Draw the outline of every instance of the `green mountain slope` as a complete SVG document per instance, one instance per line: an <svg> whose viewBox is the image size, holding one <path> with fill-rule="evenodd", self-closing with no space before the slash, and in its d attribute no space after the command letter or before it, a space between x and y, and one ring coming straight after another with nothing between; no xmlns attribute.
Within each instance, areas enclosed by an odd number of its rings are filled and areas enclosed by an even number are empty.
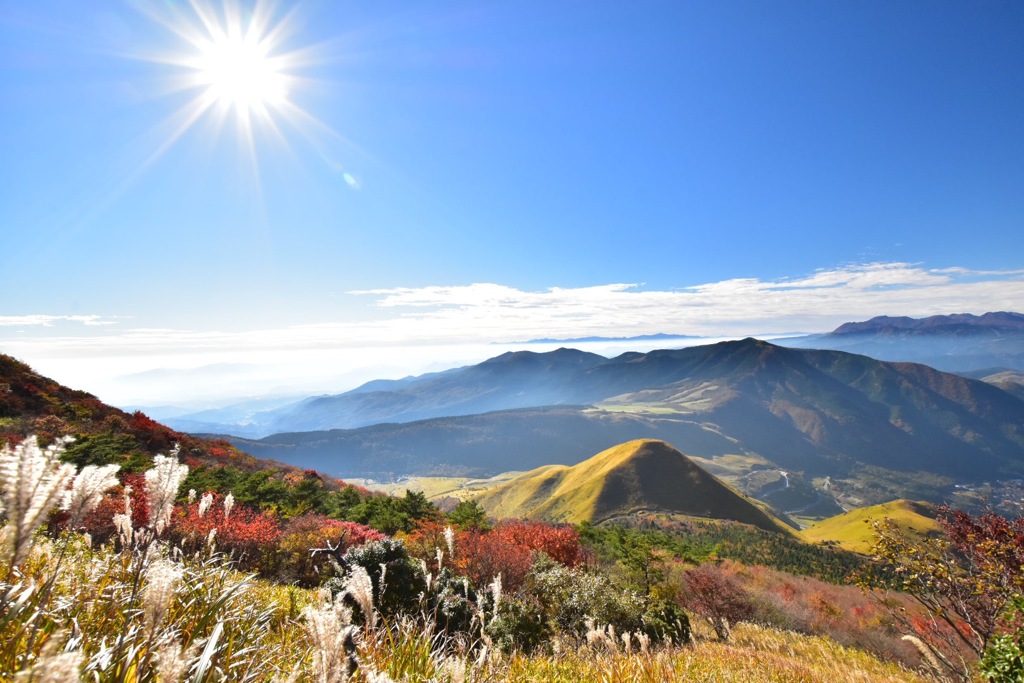
<svg viewBox="0 0 1024 683"><path fill-rule="evenodd" d="M939 533L941 529L935 519L936 511L935 506L922 502L899 499L887 503L851 510L845 513L821 521L801 531L802 538L814 542L833 542L845 549L862 553L869 553L874 542L874 534L871 522L891 519L898 528L911 535L926 536Z"/></svg>
<svg viewBox="0 0 1024 683"><path fill-rule="evenodd" d="M663 441L645 439L628 442L608 449L572 467L556 465L542 467L524 474L480 495L477 499L489 514L498 517L531 518L562 522L599 522L636 513L653 511L742 522L773 531L783 530L781 523L694 463L682 453Z"/></svg>

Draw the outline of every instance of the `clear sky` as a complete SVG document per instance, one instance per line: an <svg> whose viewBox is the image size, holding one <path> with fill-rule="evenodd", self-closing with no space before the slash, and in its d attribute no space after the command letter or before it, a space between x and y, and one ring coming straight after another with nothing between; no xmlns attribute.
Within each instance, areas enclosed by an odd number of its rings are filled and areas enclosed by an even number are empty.
<svg viewBox="0 0 1024 683"><path fill-rule="evenodd" d="M626 336L659 332L719 336L827 330L844 321L891 315L1024 310L1024 2L1006 1L533 1L474 2L135 0L0 0L0 348L60 380L114 401L149 401L232 386L223 373L256 378L308 374L329 391L373 373L405 374L487 354L486 344L547 337ZM108 380L131 376L134 389L115 389ZM175 368L173 384L152 379Z"/></svg>

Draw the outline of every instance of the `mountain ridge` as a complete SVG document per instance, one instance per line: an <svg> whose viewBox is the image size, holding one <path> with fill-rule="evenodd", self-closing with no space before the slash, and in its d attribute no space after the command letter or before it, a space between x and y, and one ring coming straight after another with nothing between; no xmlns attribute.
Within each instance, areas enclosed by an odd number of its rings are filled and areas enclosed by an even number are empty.
<svg viewBox="0 0 1024 683"><path fill-rule="evenodd" d="M498 411L352 429L274 435L258 440L235 440L244 450L329 471L339 476L380 476L389 474L468 473L479 477L555 463L571 465L613 445L639 438L657 438L681 445L690 454L713 461L741 460L738 476L757 466L804 473L807 478L833 477L840 492L851 503L906 497L940 498L955 482L1024 476L1024 400L995 386L911 363L888 363L840 351L795 349L750 339L684 349L625 354L576 372L560 406Z"/></svg>

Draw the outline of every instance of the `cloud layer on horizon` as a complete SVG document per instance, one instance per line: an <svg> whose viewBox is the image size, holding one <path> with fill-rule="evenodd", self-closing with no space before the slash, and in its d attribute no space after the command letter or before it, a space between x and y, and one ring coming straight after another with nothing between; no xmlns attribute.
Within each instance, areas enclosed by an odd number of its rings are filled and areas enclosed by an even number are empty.
<svg viewBox="0 0 1024 683"><path fill-rule="evenodd" d="M572 289L556 288L532 292L489 283L449 287L400 288L359 291L352 294L378 296L377 307L407 310L398 317L432 330L453 333L468 327L483 336L519 340L542 334L549 336L605 334L623 335L663 332L712 336L716 335L829 330L842 323L882 315L908 315L914 317L953 313L977 313L1024 308L1024 271L982 272L960 268L928 269L908 263L874 263L818 271L804 278L767 281L754 278L738 278L672 290L643 290L640 284L619 283Z"/></svg>
<svg viewBox="0 0 1024 683"><path fill-rule="evenodd" d="M198 353L316 349L388 345L512 342L551 337L611 336L618 337L660 333L705 336L732 336L827 331L844 322L863 320L879 315L922 316L1024 309L1024 271L973 271L962 268L928 269L909 263L875 263L820 270L803 278L770 280L739 278L669 290L645 290L641 284L617 283L574 288L552 287L538 292L492 283L349 291L355 297L374 297L369 305L378 311L362 319L240 331L107 327L114 316L46 315L0 316L0 326L16 333L0 334L0 350L17 355L30 351L49 355L108 356L117 354ZM91 327L90 334L69 334L65 325L51 333L56 321L72 321ZM35 327L33 334L19 336L17 328ZM391 314L375 320L381 310Z"/></svg>

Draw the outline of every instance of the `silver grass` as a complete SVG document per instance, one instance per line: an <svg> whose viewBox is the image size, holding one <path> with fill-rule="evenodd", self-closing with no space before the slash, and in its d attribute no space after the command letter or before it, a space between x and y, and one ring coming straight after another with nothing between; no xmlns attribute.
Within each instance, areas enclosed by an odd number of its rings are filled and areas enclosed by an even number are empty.
<svg viewBox="0 0 1024 683"><path fill-rule="evenodd" d="M70 436L59 440L44 450L39 447L37 437L31 434L21 443L12 448L6 445L0 448L0 496L4 500L8 521L1 536L3 544L0 553L10 558L12 565L21 564L30 548L33 535L60 501L64 489L75 474L75 467L58 461Z"/></svg>
<svg viewBox="0 0 1024 683"><path fill-rule="evenodd" d="M335 683L348 680L350 665L349 649L355 634L354 628L346 624L334 605L328 604L319 607L307 606L302 613L304 627L312 642L313 666L320 683Z"/></svg>
<svg viewBox="0 0 1024 683"><path fill-rule="evenodd" d="M233 508L235 503L235 499L232 493L230 491L224 499L224 508L225 512L224 517L226 521Z"/></svg>
<svg viewBox="0 0 1024 683"><path fill-rule="evenodd" d="M68 512L70 516L69 523L70 528L76 528L91 511L98 506L107 490L118 484L116 474L120 468L116 463L103 466L87 465L75 477L71 488L62 494L61 509Z"/></svg>
<svg viewBox="0 0 1024 683"><path fill-rule="evenodd" d="M150 525L158 536L163 532L170 522L176 496L181 484L187 475L189 467L178 462L177 455L179 449L177 445L169 456L158 455L154 456L154 467L145 473L145 478L147 486L147 494L150 510Z"/></svg>
<svg viewBox="0 0 1024 683"><path fill-rule="evenodd" d="M389 675L383 672L379 672L374 670L369 670L363 674L367 682L368 683L397 683Z"/></svg>
<svg viewBox="0 0 1024 683"><path fill-rule="evenodd" d="M359 565L354 565L344 583L344 591L354 599L359 606L365 618L367 627L372 630L376 624L376 613L374 609L372 581L366 569Z"/></svg>
<svg viewBox="0 0 1024 683"><path fill-rule="evenodd" d="M490 588L493 604L493 618L497 618L499 608L502 596L502 588L501 573L498 573L491 582Z"/></svg>
<svg viewBox="0 0 1024 683"><path fill-rule="evenodd" d="M183 678L191 659L191 652L183 652L179 643L173 641L160 646L154 651L160 683L178 683Z"/></svg>
<svg viewBox="0 0 1024 683"><path fill-rule="evenodd" d="M197 512L199 517L203 517L212 505L214 497L212 493L206 493L201 497Z"/></svg>
<svg viewBox="0 0 1024 683"><path fill-rule="evenodd" d="M943 670L941 665L930 648L919 638L913 635L903 635L901 640L909 642L918 650L922 657L923 667L928 673L937 678L941 679Z"/></svg>
<svg viewBox="0 0 1024 683"><path fill-rule="evenodd" d="M134 532L130 509L125 514L117 514L113 515L113 522L123 548L131 547L134 536Z"/></svg>
<svg viewBox="0 0 1024 683"><path fill-rule="evenodd" d="M161 626L173 599L178 585L183 575L183 569L181 565L172 561L160 558L150 564L146 573L147 583L143 594L144 616L147 629L151 635Z"/></svg>
<svg viewBox="0 0 1024 683"><path fill-rule="evenodd" d="M452 527L450 525L445 528L443 533L450 556L454 555L455 539L455 533Z"/></svg>
<svg viewBox="0 0 1024 683"><path fill-rule="evenodd" d="M80 671L85 660L84 654L80 649L75 651L55 653L43 653L29 669L20 672L15 676L14 681L31 681L31 683L64 683L80 679Z"/></svg>
<svg viewBox="0 0 1024 683"><path fill-rule="evenodd" d="M447 676L450 683L464 683L466 679L466 660L454 657L445 657L441 663L440 670L441 674Z"/></svg>

